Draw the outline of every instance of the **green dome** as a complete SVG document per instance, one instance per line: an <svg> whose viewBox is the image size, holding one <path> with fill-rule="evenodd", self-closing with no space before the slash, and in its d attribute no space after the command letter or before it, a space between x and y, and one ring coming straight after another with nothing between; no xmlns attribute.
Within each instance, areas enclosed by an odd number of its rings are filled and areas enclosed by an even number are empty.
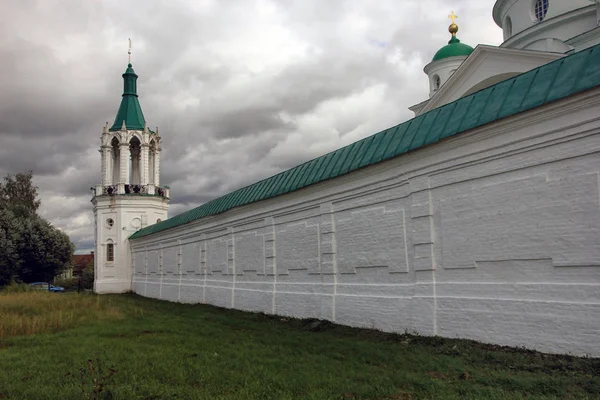
<svg viewBox="0 0 600 400"><path fill-rule="evenodd" d="M435 55L432 61L438 61L446 58L460 56L469 56L474 50L472 47L462 43L460 41L456 36L453 36L446 46L440 49Z"/></svg>

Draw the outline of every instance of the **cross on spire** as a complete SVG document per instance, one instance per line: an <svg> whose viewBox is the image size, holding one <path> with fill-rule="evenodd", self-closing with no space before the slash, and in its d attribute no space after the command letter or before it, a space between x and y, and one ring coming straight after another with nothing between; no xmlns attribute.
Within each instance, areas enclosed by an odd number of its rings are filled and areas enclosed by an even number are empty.
<svg viewBox="0 0 600 400"><path fill-rule="evenodd" d="M452 11L451 15L448 16L448 19L449 17L452 21L452 24L455 24L455 20L459 17L455 15L454 11Z"/></svg>
<svg viewBox="0 0 600 400"><path fill-rule="evenodd" d="M131 55L132 43L130 38L127 40L129 40L128 55L128 63L131 64Z"/></svg>

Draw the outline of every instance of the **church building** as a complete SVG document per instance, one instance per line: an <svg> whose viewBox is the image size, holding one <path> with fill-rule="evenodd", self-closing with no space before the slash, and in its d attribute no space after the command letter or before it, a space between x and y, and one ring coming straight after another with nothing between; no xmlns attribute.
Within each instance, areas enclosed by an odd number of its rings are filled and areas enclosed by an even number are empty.
<svg viewBox="0 0 600 400"><path fill-rule="evenodd" d="M455 13L450 14L449 40L423 69L430 87L428 99L411 107L415 118L218 198L168 219L169 188L160 184L161 136L148 128L137 96L137 77L130 62L125 72L123 97L113 125L105 127L101 135L102 181L94 191L96 293L119 293L131 291L143 296L177 302L200 303L299 318L318 318L352 326L419 335L463 338L554 353L600 356L600 158L600 0L497 0L492 12L495 23L503 29L505 42L498 46L479 45L474 48L461 42Z"/></svg>

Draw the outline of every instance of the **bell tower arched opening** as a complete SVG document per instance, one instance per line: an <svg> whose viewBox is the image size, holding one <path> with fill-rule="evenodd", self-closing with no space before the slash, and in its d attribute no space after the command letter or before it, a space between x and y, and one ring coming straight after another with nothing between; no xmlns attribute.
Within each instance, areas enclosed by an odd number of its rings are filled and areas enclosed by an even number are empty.
<svg viewBox="0 0 600 400"><path fill-rule="evenodd" d="M153 138L150 142L149 149L149 162L148 160L149 167L148 171L149 175L149 183L152 184L156 184L155 180L156 170L156 159L157 147L156 143L154 139Z"/></svg>
<svg viewBox="0 0 600 400"><path fill-rule="evenodd" d="M142 156L141 147L141 143L139 139L134 136L130 141L130 169L129 184L136 185L141 185L141 154Z"/></svg>
<svg viewBox="0 0 600 400"><path fill-rule="evenodd" d="M111 164L111 184L114 185L119 182L120 166L120 154L119 141L115 136L111 141L111 149L112 149L111 153L112 157Z"/></svg>

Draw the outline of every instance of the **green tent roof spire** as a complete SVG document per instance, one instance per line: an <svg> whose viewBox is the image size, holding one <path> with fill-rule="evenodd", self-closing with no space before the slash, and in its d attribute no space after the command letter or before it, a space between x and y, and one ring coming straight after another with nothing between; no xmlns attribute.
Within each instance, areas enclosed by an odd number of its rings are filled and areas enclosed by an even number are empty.
<svg viewBox="0 0 600 400"><path fill-rule="evenodd" d="M125 72L122 76L124 81L124 88L121 103L116 116L114 123L110 129L110 131L116 131L121 130L123 122L128 130L143 130L145 126L145 119L138 99L137 88L137 79L139 77L135 73L130 62Z"/></svg>

